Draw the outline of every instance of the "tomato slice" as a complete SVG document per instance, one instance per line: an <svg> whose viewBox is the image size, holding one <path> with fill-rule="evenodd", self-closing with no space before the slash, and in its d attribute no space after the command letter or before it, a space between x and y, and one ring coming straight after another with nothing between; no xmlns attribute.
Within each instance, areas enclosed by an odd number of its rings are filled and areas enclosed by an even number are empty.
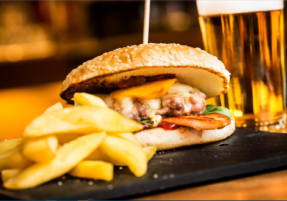
<svg viewBox="0 0 287 201"><path fill-rule="evenodd" d="M225 127L231 123L231 121L229 117L225 115L217 113L212 113L212 114L197 116L192 116L172 117L168 117L161 120L169 123L173 123L177 125L188 126L186 127L191 127L198 130L212 130Z"/></svg>
<svg viewBox="0 0 287 201"><path fill-rule="evenodd" d="M128 97L138 98L145 99L155 99L159 98L165 94L166 94L168 90L176 81L176 79L164 79L166 80L162 80L153 82L149 82L142 85L132 87L118 90L111 93L111 97L113 98Z"/></svg>
<svg viewBox="0 0 287 201"><path fill-rule="evenodd" d="M161 121L158 126L164 129L165 130L173 130L178 128L179 126L173 123L170 123L165 121Z"/></svg>

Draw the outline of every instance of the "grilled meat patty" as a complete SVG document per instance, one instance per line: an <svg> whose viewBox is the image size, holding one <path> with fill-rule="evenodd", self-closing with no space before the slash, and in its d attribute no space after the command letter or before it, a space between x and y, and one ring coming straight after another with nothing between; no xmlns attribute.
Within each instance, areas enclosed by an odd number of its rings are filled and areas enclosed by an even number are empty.
<svg viewBox="0 0 287 201"><path fill-rule="evenodd" d="M158 99L147 100L141 99L136 98L126 97L115 99L111 98L109 95L99 94L95 94L99 97L102 98L109 107L125 116L134 120L139 121L149 119L151 114L165 116L174 117L178 117L188 115L200 115L204 112L206 105L205 94L196 89L186 85L176 82L168 91L165 95Z"/></svg>

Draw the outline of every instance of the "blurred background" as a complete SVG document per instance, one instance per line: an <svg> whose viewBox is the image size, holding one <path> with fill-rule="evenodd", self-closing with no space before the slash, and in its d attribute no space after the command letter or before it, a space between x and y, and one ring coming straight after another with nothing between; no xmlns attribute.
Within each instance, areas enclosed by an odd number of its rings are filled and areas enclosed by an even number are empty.
<svg viewBox="0 0 287 201"><path fill-rule="evenodd" d="M61 101L59 95L61 88L61 82L71 70L86 61L108 51L121 47L142 43L143 18L144 14L144 1L51 1L0 1L0 140L19 137L28 123L43 112L46 108L55 103ZM150 29L149 42L156 43L178 43L190 46L204 48L198 20L198 15L195 1L181 1L152 1L150 13Z"/></svg>

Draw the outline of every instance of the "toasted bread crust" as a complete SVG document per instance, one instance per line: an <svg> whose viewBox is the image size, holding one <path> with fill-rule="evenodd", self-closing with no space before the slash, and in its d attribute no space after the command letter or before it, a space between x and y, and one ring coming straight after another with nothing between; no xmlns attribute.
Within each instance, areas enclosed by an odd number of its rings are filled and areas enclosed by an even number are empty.
<svg viewBox="0 0 287 201"><path fill-rule="evenodd" d="M180 68L189 69L188 73L192 74L194 69L199 69L209 73L220 79L217 84L219 89L213 94L211 94L212 96L227 92L229 81L229 73L225 68L222 62L215 57L202 50L182 45L172 44L144 44L136 46L132 46L118 49L104 54L86 62L70 72L64 81L62 86L61 97L69 101L75 92L102 93L109 93L112 91L117 89L118 82L129 77L135 75L133 74L136 70L140 73L146 69L164 69L166 73L177 74L177 69ZM110 76L114 76L123 74L126 73L125 76L118 79L114 82L106 78ZM149 76L153 76L152 72L148 72ZM200 82L205 82L201 78ZM161 72L155 72L155 75L159 73ZM169 72L166 71L167 68Z"/></svg>

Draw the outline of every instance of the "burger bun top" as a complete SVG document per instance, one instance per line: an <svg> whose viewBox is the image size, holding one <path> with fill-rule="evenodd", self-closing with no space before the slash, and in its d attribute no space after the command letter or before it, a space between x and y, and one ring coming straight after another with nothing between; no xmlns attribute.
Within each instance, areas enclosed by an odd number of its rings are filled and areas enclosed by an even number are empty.
<svg viewBox="0 0 287 201"><path fill-rule="evenodd" d="M189 85L198 89L205 94L207 98L215 96L227 92L229 85L229 77L230 73L226 70L224 64L214 56L198 48L194 48L182 45L174 44L140 44L142 45L124 47L104 54L88 61L84 63L69 73L64 81L62 86L61 97L66 100L70 101L74 93L78 92L97 93L109 93L118 89L117 84L133 76L153 76L161 74L175 74L179 82Z"/></svg>

